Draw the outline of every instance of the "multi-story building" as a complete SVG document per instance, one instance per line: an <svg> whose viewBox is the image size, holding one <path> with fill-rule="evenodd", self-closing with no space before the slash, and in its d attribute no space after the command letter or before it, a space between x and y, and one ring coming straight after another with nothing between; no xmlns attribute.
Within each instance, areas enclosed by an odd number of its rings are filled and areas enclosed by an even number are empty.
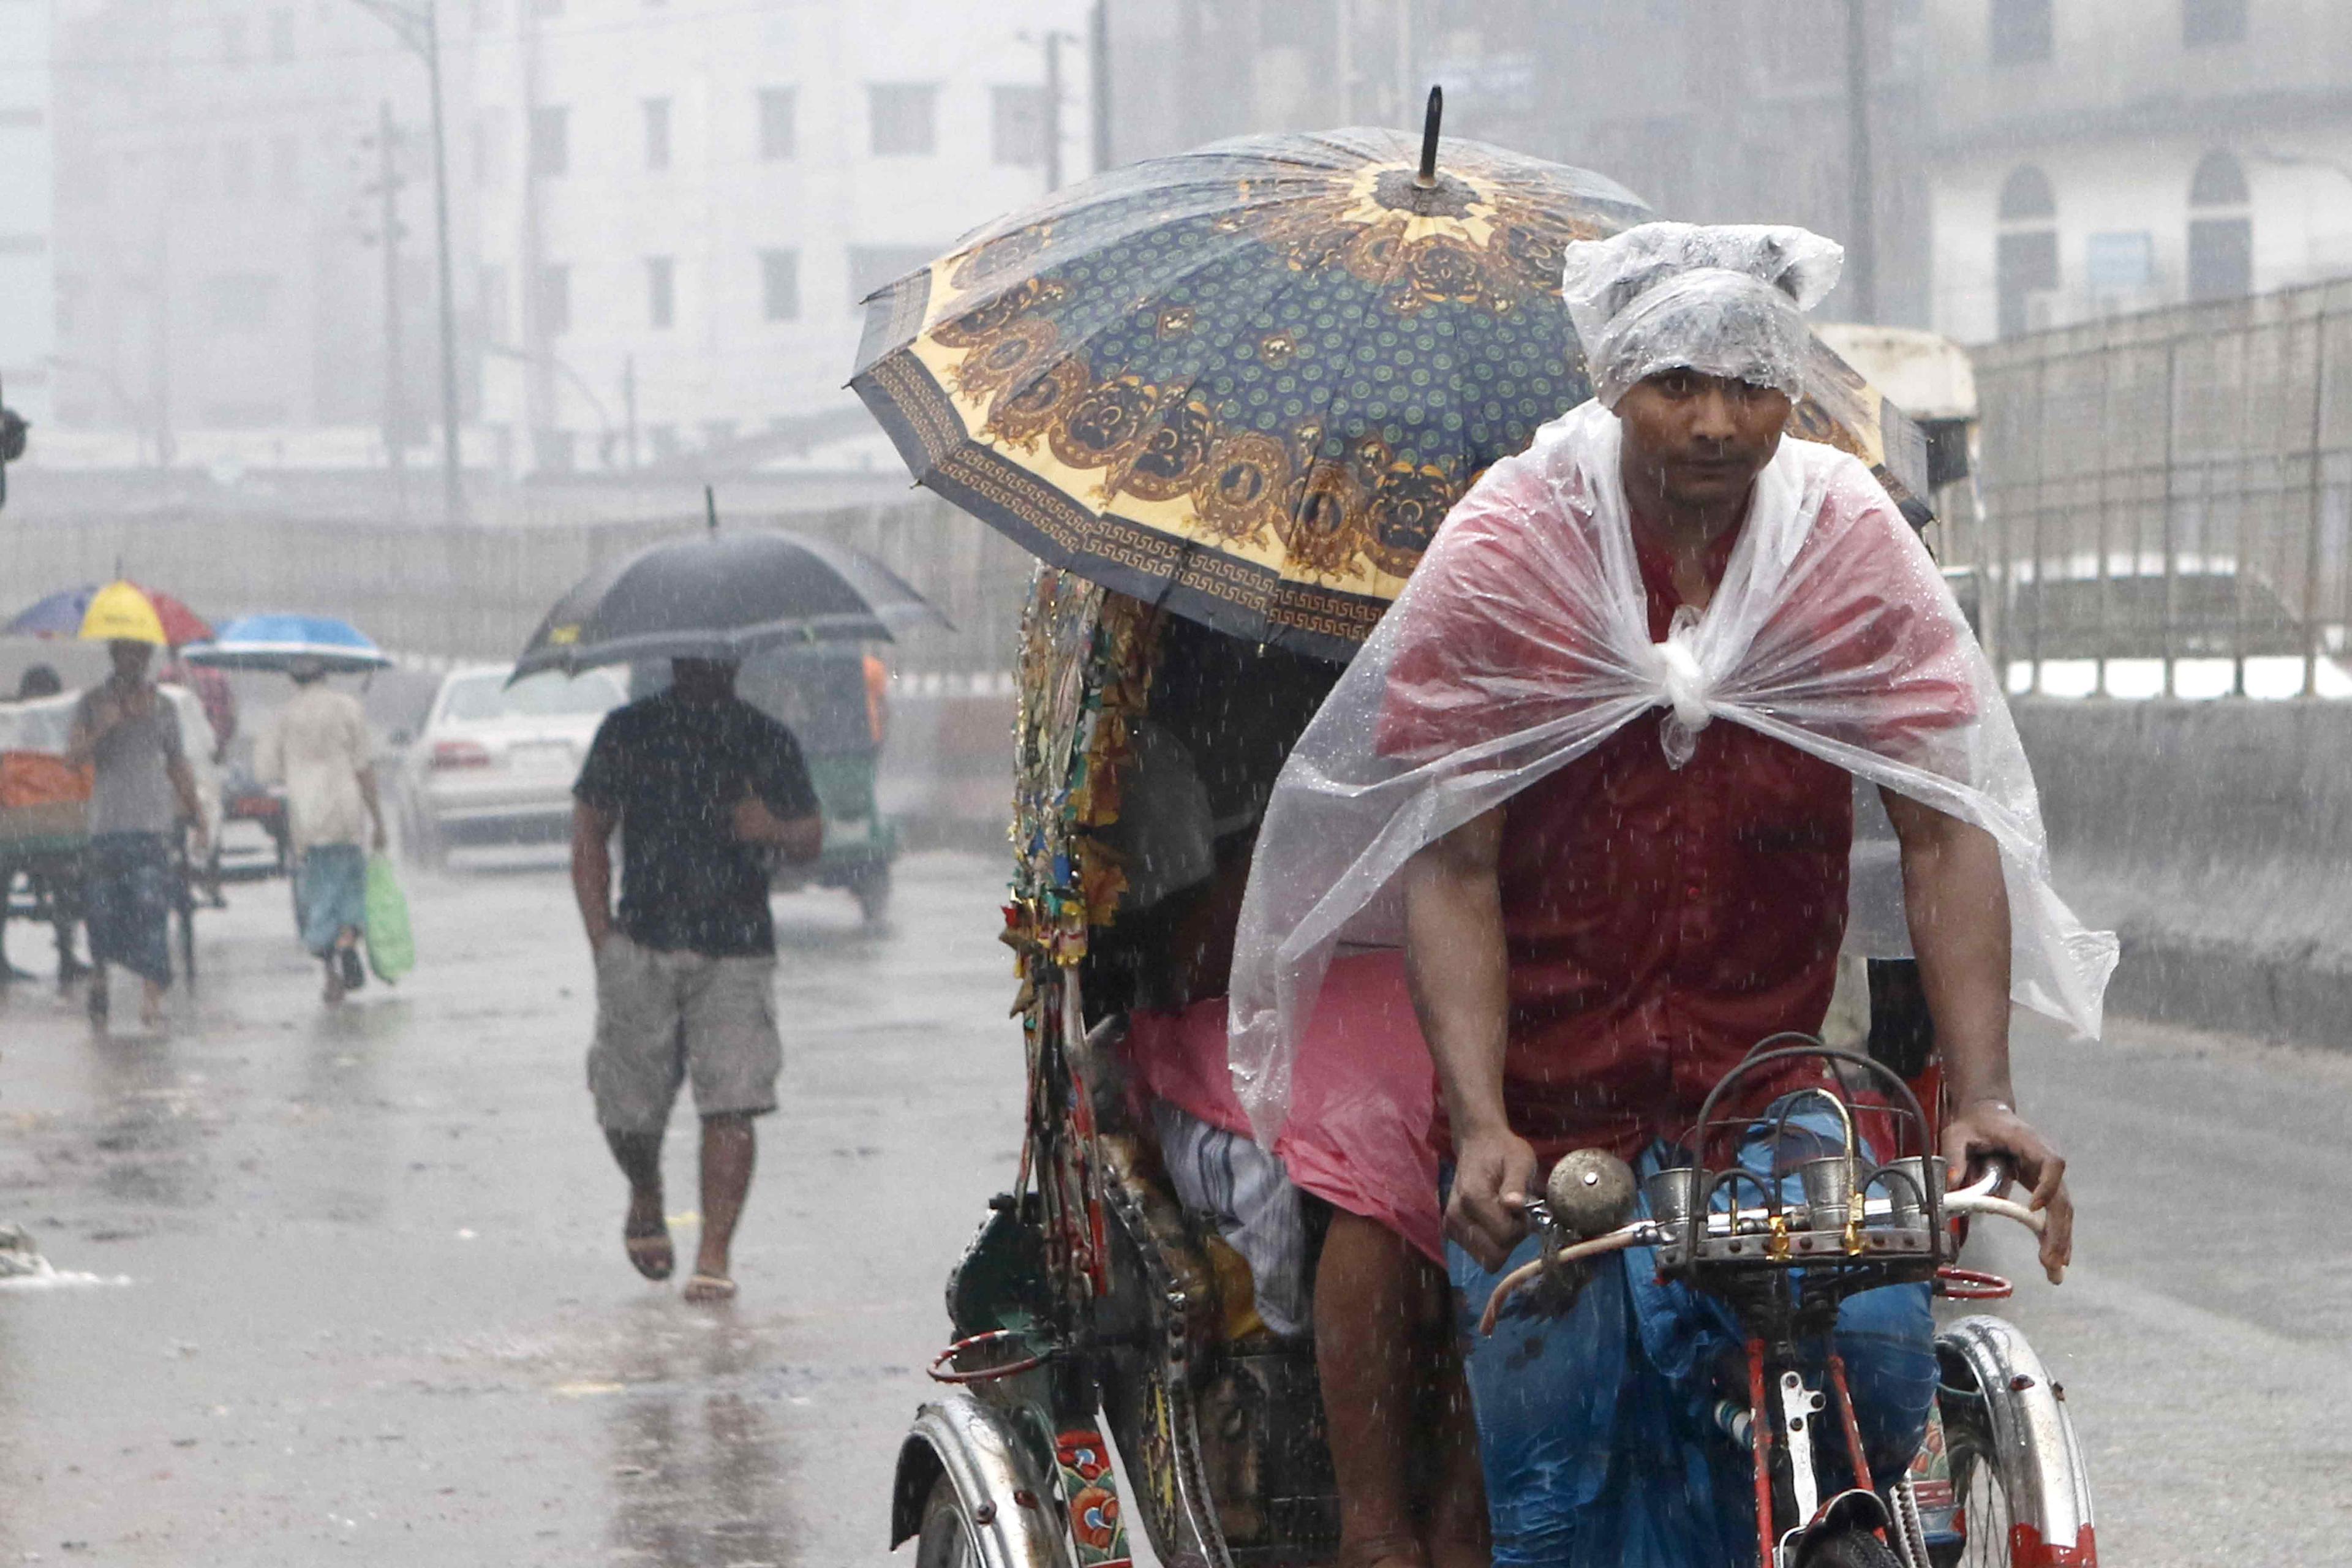
<svg viewBox="0 0 2352 1568"><path fill-rule="evenodd" d="M846 382L868 292L943 250L963 230L1042 195L1056 172L1072 179L1089 170L1086 0L1015 0L979 6L938 0L792 0L751 8L720 0L480 0L464 158L479 203L485 421L509 472L581 471L719 458L769 433L863 429ZM1048 99L1049 71L1061 78L1059 110Z"/></svg>
<svg viewBox="0 0 2352 1568"><path fill-rule="evenodd" d="M55 325L52 125L53 105L49 8L45 0L0 5L0 392L8 405L39 426L51 422Z"/></svg>
<svg viewBox="0 0 2352 1568"><path fill-rule="evenodd" d="M2332 0L1930 0L1936 126L1932 164L1936 327L1964 341L1978 341L2167 304L2264 291L2352 271L2352 8Z"/></svg>
<svg viewBox="0 0 2352 1568"><path fill-rule="evenodd" d="M381 434L352 457L382 462L382 432L421 446L432 407L430 209L420 180L425 72L381 24L355 5L226 0L62 0L55 68L71 88L58 98L58 421L71 429L136 432L146 461L184 458L184 440L224 434L271 440L328 426ZM399 268L388 278L383 244L384 149L378 139L386 116L394 121ZM397 385L386 377L387 343L406 342ZM387 331L387 302L397 301L401 331Z"/></svg>
<svg viewBox="0 0 2352 1568"><path fill-rule="evenodd" d="M1825 311L1922 325L1927 315L1927 224L1923 181L1925 38L1916 0L1111 0L1113 152L1121 162L1247 132L1376 123L1417 132L1428 86L1445 88L1444 131L1603 173L1638 193L1663 216L1701 222L1795 221L1858 247L1848 21L1864 19L1862 71L1874 298L1842 288Z"/></svg>

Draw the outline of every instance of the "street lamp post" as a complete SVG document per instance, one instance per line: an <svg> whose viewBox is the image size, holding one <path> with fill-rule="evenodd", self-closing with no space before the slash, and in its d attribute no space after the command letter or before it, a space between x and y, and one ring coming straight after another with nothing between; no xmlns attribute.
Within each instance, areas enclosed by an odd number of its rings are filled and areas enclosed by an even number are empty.
<svg viewBox="0 0 2352 1568"><path fill-rule="evenodd" d="M449 521L458 521L464 514L457 366L457 354L444 94L436 0L424 0L414 5L396 0L354 0L361 6L388 25L404 46L422 58L427 69L430 103L439 304L440 370L444 454L445 512Z"/></svg>

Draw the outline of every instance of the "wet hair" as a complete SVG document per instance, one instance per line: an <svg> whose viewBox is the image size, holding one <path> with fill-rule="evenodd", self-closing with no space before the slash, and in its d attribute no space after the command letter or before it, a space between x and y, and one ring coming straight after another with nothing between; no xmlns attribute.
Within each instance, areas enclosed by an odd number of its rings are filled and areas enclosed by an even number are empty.
<svg viewBox="0 0 2352 1568"><path fill-rule="evenodd" d="M55 668L45 663L37 663L29 666L22 672L16 694L17 700L28 700L59 694L63 689L62 680Z"/></svg>

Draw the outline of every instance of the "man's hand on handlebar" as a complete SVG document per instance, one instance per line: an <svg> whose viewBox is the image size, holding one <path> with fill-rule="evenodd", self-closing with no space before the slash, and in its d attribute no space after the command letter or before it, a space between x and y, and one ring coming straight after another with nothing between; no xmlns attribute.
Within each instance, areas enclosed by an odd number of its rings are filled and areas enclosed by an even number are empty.
<svg viewBox="0 0 2352 1568"><path fill-rule="evenodd" d="M2071 1258L2074 1205L2064 1183L2066 1161L2053 1144L2003 1102L1988 1100L1963 1106L1948 1121L1943 1133L1943 1152L1949 1167L1949 1184L1957 1188L1980 1177L1990 1157L2005 1157L2030 1190L2029 1207L2049 1215L2040 1247L2040 1260L2053 1284L2060 1282Z"/></svg>
<svg viewBox="0 0 2352 1568"><path fill-rule="evenodd" d="M1445 1232L1490 1272L1501 1268L1526 1231L1525 1205L1538 1181L1538 1159L1530 1144L1507 1129L1497 1129L1458 1139L1454 1175L1445 1216Z"/></svg>

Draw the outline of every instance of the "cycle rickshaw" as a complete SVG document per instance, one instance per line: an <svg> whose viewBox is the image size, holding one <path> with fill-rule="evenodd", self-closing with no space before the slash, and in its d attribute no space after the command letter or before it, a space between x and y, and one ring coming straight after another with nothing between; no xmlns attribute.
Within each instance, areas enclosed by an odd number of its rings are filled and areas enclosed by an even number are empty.
<svg viewBox="0 0 2352 1568"><path fill-rule="evenodd" d="M872 296L853 384L920 481L1045 559L1021 630L1012 892L1003 936L1017 956L1027 1121L1014 1190L999 1196L947 1285L951 1341L931 1369L947 1391L922 1407L897 1462L889 1533L926 1567L1120 1564L1139 1527L1168 1568L1262 1568L1329 1561L1339 1535L1327 1429L1311 1342L1253 1331L1249 1277L1177 1198L1151 1132L1118 1084L1120 1015L1175 935L1122 907L1118 825L1164 809L1137 763L1150 732L1186 710L1247 716L1201 732L1233 803L1262 802L1308 718L1471 481L1590 393L1559 290L1564 247L1647 220L1650 209L1604 176L1463 142L1440 157L1437 92L1419 139L1371 129L1242 139L1107 173L1007 217ZM2091 1563L2088 1510L2062 1404L2022 1338L1995 1319L1968 1319L1944 1336L1946 1454L1894 1489L1921 1529L1886 1532L1918 1568L1967 1549L1989 1563ZM1873 466L1916 526L1928 517L1920 431L1823 345L1814 345L1790 433L1838 445ZM1925 1202L1905 1267L1937 1271L1948 1264L1940 1191ZM1864 1247L1892 1200L1879 1181L1847 1205ZM1769 1234L1811 1227L1811 1210L1777 1198L1761 1205Z"/></svg>
<svg viewBox="0 0 2352 1568"><path fill-rule="evenodd" d="M1059 571L1040 573L1023 630L1013 889L1003 937L1019 956L1027 1064L1026 1131L1015 1191L998 1196L947 1286L951 1341L932 1369L947 1389L922 1408L898 1459L889 1533L926 1568L1034 1564L1096 1568L1128 1559L1127 1531L1139 1527L1169 1568L1326 1562L1338 1542L1338 1514L1311 1342L1232 1331L1250 1281L1223 1265L1214 1231L1177 1202L1150 1139L1118 1083L1115 906L1096 840L1117 813L1134 735L1168 689L1157 672L1180 658L1193 684L1244 684L1277 732L1256 737L1265 784L1329 681L1328 667L1251 647ZM1771 1563L2080 1564L2095 1563L2089 1497L2061 1388L2014 1326L1981 1314L1949 1322L1938 1336L1939 1416L1910 1472L1840 1506L1832 1525L1861 1528L1885 1556L1837 1556L1801 1530L1785 1556L1775 1524L1816 1522L1824 1503L1791 1473L1822 1390L1802 1384L1782 1402L1738 1401L1725 1437L1754 1451L1769 1498L1761 1519ZM1835 1079L1900 1110L1889 1160L1876 1164L1851 1139L1811 1200L1783 1181L1741 1183L1722 1160L1678 1211L1657 1191L1640 1226L1585 1228L1659 1247L1662 1263L1713 1288L1718 1273L1760 1314L1791 1264L1807 1263L1811 1289L1786 1309L1801 1321L1838 1290L1930 1277L1954 1300L2005 1296L2006 1281L1958 1268L1952 1224L1962 1212L2009 1212L1990 1193L1945 1194L1933 1150L1939 1072L1899 1005L1874 1018L1873 1056L1834 1055ZM1699 1128L1702 1151L1724 1120L1711 1101ZM1874 989L1896 1005L1900 974L1883 972ZM1116 1444L1132 1489L1123 1496L1106 1437ZM1809 1321L1780 1322L1780 1338L1807 1330Z"/></svg>

